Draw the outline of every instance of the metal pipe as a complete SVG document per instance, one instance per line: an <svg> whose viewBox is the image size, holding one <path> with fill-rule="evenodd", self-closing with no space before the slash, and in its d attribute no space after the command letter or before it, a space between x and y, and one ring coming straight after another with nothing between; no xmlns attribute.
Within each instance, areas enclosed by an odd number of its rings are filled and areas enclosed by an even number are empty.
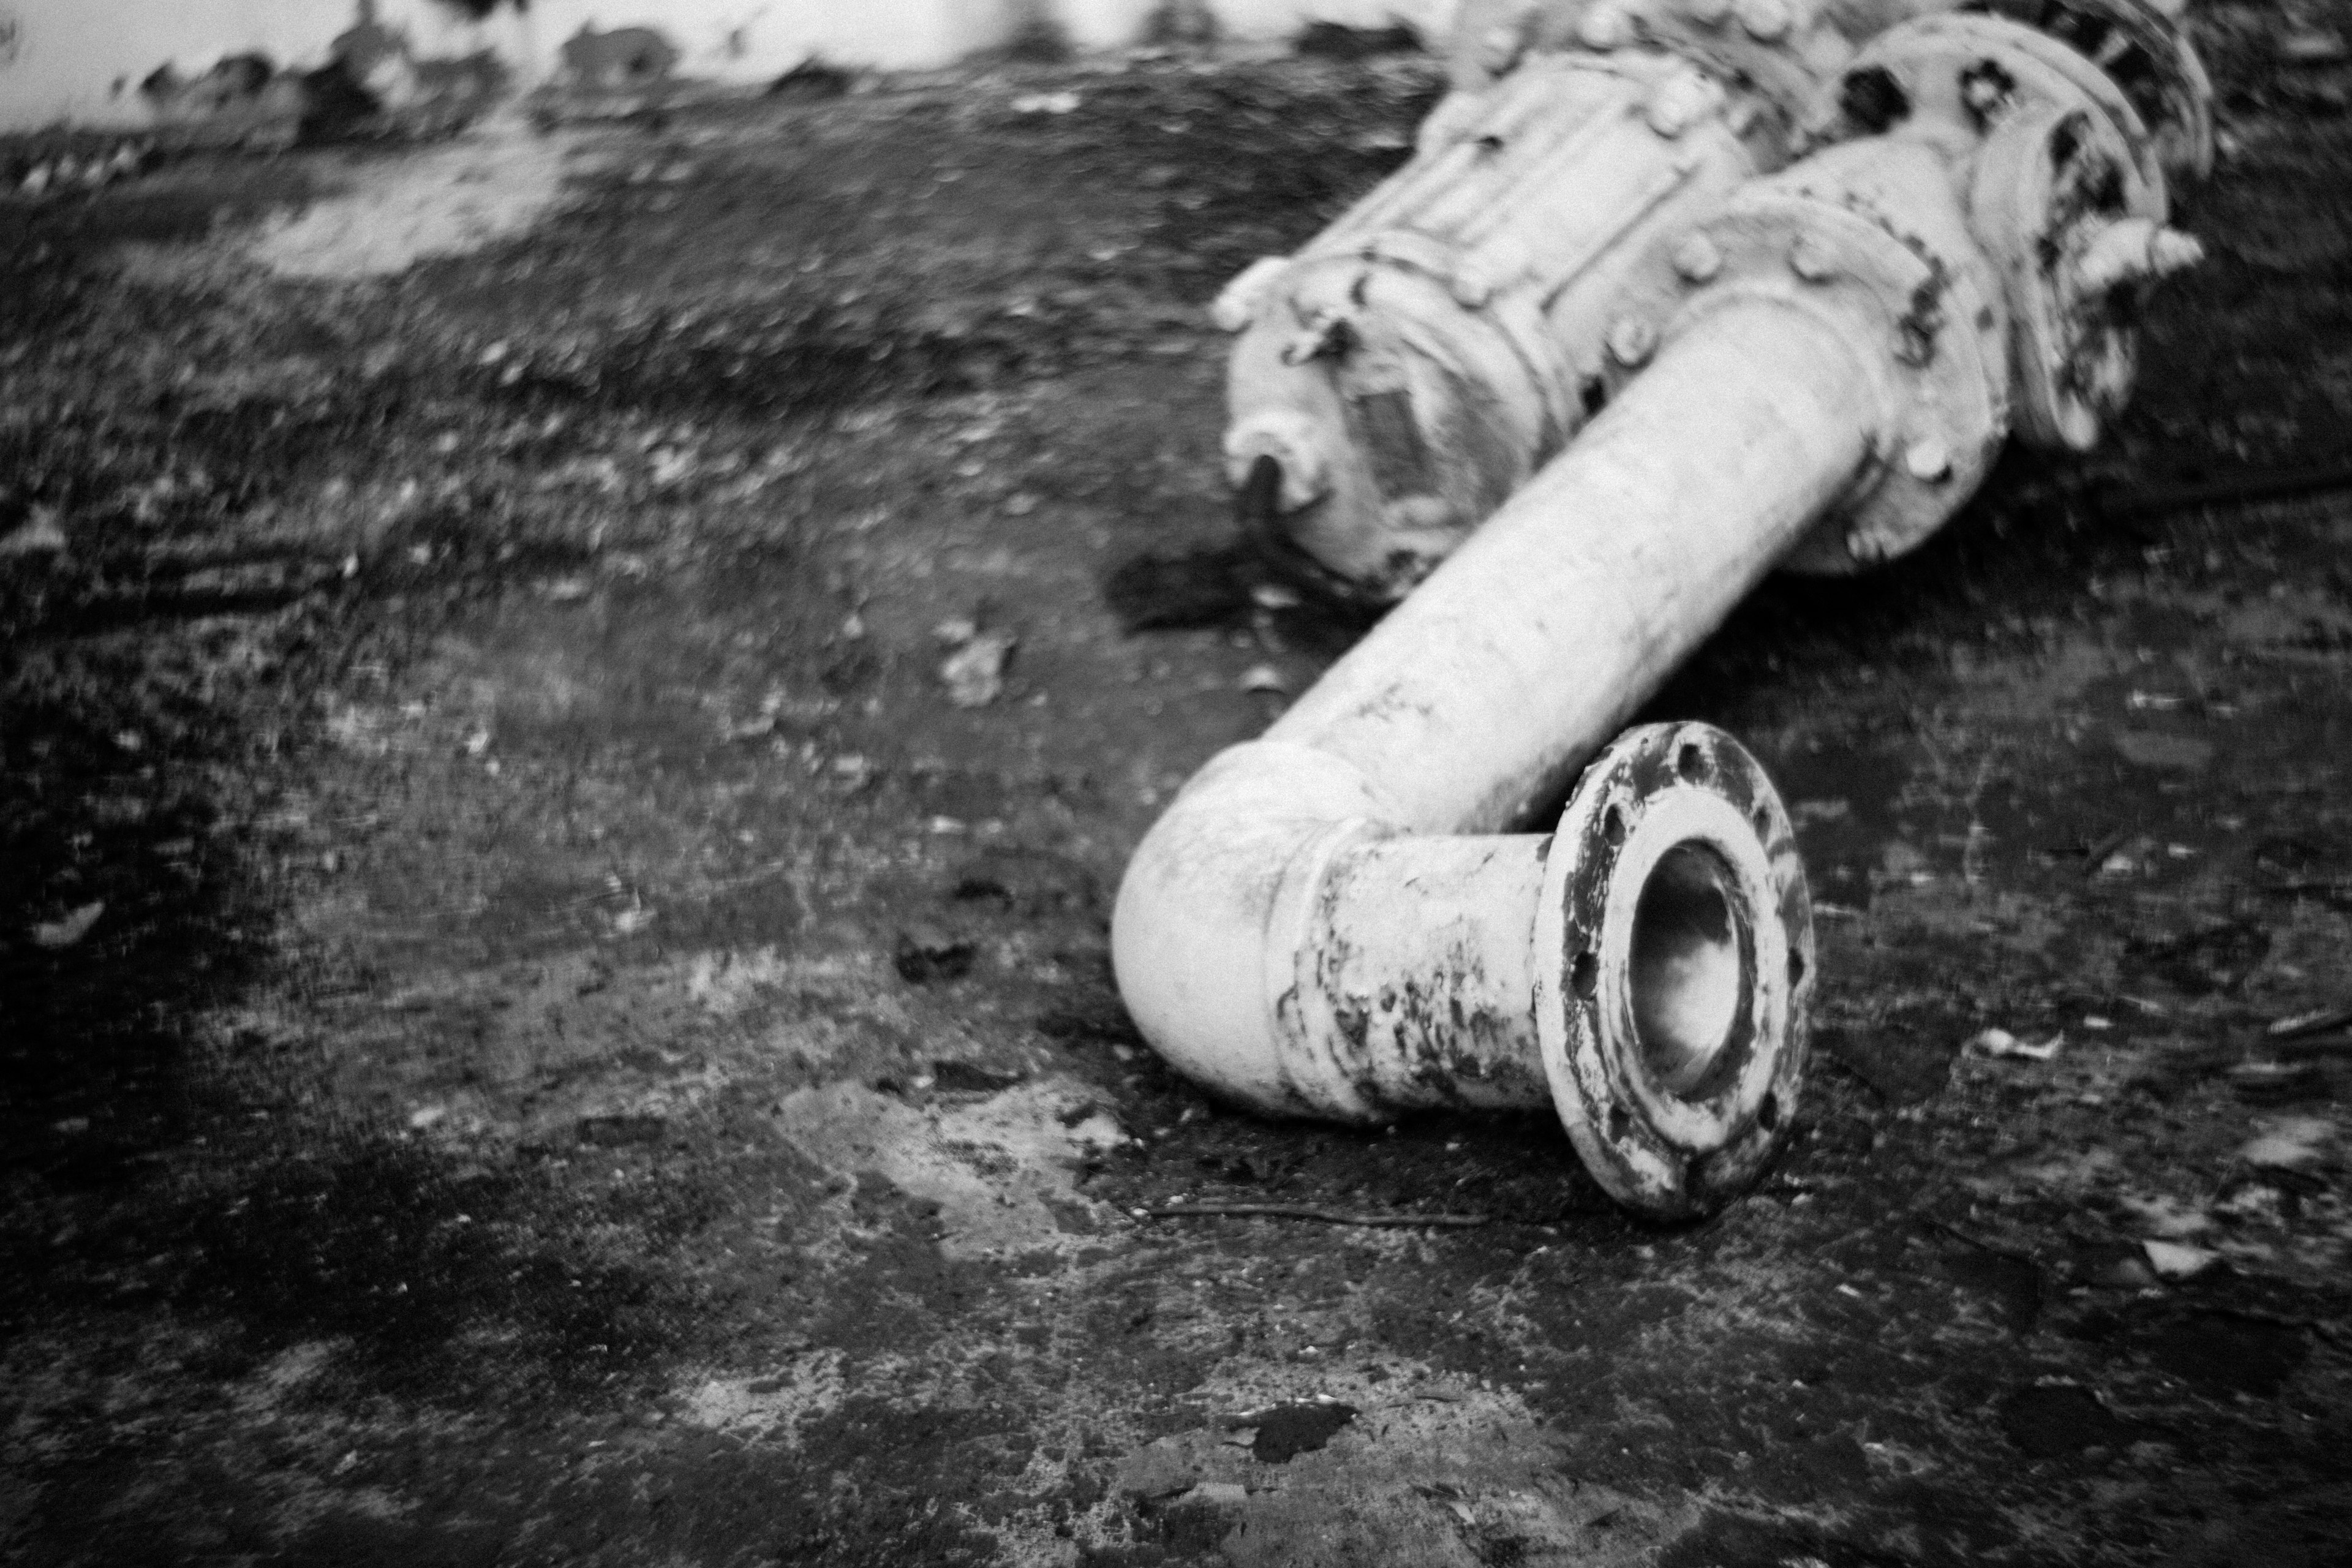
<svg viewBox="0 0 2352 1568"><path fill-rule="evenodd" d="M1734 740L1703 724L1654 724L1609 739L1766 574L1782 563L1846 572L1915 546L1972 492L2011 428L2074 446L2093 437L2129 384L2128 320L2146 286L2196 248L2168 230L2146 128L2090 64L2017 23L1978 17L1911 22L1876 38L1812 122L1825 145L1780 174L1745 184L1696 224L1645 230L1618 273L1609 352L1627 373L1613 400L1260 739L1221 752L1182 790L1135 853L1113 910L1113 959L1128 1008L1151 1045L1188 1077L1255 1110L1373 1122L1423 1107L1553 1106L1589 1169L1621 1202L1660 1215L1704 1213L1743 1187L1785 1134L1801 1082L1814 962L1809 896L1788 817L1764 773ZM1298 478L1297 452L1252 458L1254 494ZM1370 340L1331 318L1311 350L1345 360ZM1521 830L1567 796L1552 834ZM1370 426L1365 464L1391 459Z"/></svg>
<svg viewBox="0 0 2352 1568"><path fill-rule="evenodd" d="M1702 726L1661 726L1626 749L1631 775L1597 769L1570 812L1595 824L1555 835L1500 833L1559 800L1574 774L1776 561L1865 476L1895 409L1867 350L1867 312L1789 292L1736 291L1667 345L1655 366L1258 740L1223 752L1184 790L1135 854L1113 915L1114 962L1130 1013L1153 1046L1189 1076L1259 1110L1373 1121L1422 1107L1559 1107L1580 1145L1592 1141L1620 1197L1662 1213L1708 1207L1744 1179L1797 1089L1811 958L1811 920L1784 815L1761 773L1728 739ZM1576 1086L1569 1014L1581 1005L1622 1015L1617 1053L1654 1111L1637 1126Z"/></svg>

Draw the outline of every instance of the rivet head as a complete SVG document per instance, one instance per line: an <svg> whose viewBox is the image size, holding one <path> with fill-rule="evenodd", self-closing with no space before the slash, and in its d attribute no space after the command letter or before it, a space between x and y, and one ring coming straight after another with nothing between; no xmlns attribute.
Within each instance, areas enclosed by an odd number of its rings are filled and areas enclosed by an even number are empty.
<svg viewBox="0 0 2352 1568"><path fill-rule="evenodd" d="M1791 26L1791 17L1785 0L1738 0L1737 13L1743 28L1753 37L1765 42L1776 41L1786 35Z"/></svg>
<svg viewBox="0 0 2352 1568"><path fill-rule="evenodd" d="M1583 14L1578 22L1578 37L1588 48L1603 52L1613 50L1630 42L1632 32L1628 17L1621 11L1610 5L1596 5Z"/></svg>
<svg viewBox="0 0 2352 1568"><path fill-rule="evenodd" d="M1914 441L1906 447L1904 457L1905 468L1913 479L1924 483L1939 483L1948 479L1954 471L1949 449L1940 438L1929 435Z"/></svg>
<svg viewBox="0 0 2352 1568"><path fill-rule="evenodd" d="M1829 250L1811 236L1801 236L1793 243L1789 254L1789 263L1795 275L1807 281L1818 283L1829 280L1836 275L1835 262Z"/></svg>
<svg viewBox="0 0 2352 1568"><path fill-rule="evenodd" d="M1519 60L1525 46L1525 39L1519 26L1507 24L1491 27L1479 41L1478 61L1491 74L1499 76L1507 72Z"/></svg>
<svg viewBox="0 0 2352 1568"><path fill-rule="evenodd" d="M1647 100L1644 110L1647 122L1654 132L1670 139L1678 136L1715 108L1721 100L1704 79L1695 75L1676 74L1659 85Z"/></svg>
<svg viewBox="0 0 2352 1568"><path fill-rule="evenodd" d="M2205 258L2204 247L2192 236L2168 227L2159 231L2151 243L2149 254L2152 273L2158 277L2164 277L2200 263Z"/></svg>
<svg viewBox="0 0 2352 1568"><path fill-rule="evenodd" d="M1458 268L1450 280L1450 292L1456 303L1467 309L1481 309L1490 301L1497 290L1496 283L1485 268L1473 262L1465 262Z"/></svg>
<svg viewBox="0 0 2352 1568"><path fill-rule="evenodd" d="M1695 233L1685 237L1675 249L1671 262L1681 278L1692 283L1703 283L1714 279L1722 265L1721 251L1706 235Z"/></svg>
<svg viewBox="0 0 2352 1568"><path fill-rule="evenodd" d="M1613 322L1608 331L1606 341L1610 353L1622 365L1633 369L1645 363L1656 347L1656 331L1650 322L1639 317L1624 316Z"/></svg>

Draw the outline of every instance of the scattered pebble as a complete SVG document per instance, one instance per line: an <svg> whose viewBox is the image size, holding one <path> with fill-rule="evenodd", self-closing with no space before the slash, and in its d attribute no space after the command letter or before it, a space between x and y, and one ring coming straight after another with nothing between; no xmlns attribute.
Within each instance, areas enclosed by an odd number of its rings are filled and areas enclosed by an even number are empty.
<svg viewBox="0 0 2352 1568"><path fill-rule="evenodd" d="M2352 50L2342 35L2329 30L2312 28L2288 32L2278 40L2275 49L2279 58L2291 64L2309 66L2333 64L2346 59Z"/></svg>
<svg viewBox="0 0 2352 1568"><path fill-rule="evenodd" d="M2241 1162L2258 1168L2300 1170L2318 1164L2333 1129L2330 1121L2315 1117L2291 1117L2279 1120L2237 1152Z"/></svg>
<svg viewBox="0 0 2352 1568"><path fill-rule="evenodd" d="M975 634L940 666L940 677L948 688L950 700L956 707L969 709L984 707L995 701L1004 691L1003 674L1016 644L1012 637L1000 631Z"/></svg>
<svg viewBox="0 0 2352 1568"><path fill-rule="evenodd" d="M1964 1047L1971 1053L1988 1057L2047 1061L2054 1058L2065 1042L2063 1031L2038 1044L2022 1041L2006 1030L1990 1026L1969 1039Z"/></svg>
<svg viewBox="0 0 2352 1568"><path fill-rule="evenodd" d="M58 515L53 508L37 507L32 509L27 521L4 535L0 535L0 557L61 552L68 546L68 541L58 523Z"/></svg>
<svg viewBox="0 0 2352 1568"><path fill-rule="evenodd" d="M2140 1243L2149 1266L2160 1279L2185 1280L2203 1273L2221 1261L2221 1254L2211 1250L2174 1242L2150 1239Z"/></svg>

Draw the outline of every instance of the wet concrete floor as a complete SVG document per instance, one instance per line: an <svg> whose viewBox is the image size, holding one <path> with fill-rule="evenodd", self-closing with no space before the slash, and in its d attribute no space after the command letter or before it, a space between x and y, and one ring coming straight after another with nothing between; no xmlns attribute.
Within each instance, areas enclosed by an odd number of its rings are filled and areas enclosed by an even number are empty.
<svg viewBox="0 0 2352 1568"><path fill-rule="evenodd" d="M1253 734L1300 689L1360 628L1251 599L1219 478L1221 347L1201 305L1240 264L1297 242L1398 159L1434 79L1416 60L948 78L827 103L717 103L577 128L564 201L530 234L386 277L276 277L243 239L273 211L368 180L381 150L181 162L97 198L0 214L0 1549L23 1563L2315 1563L2341 1560L2351 1297L2341 1029L2276 1038L2272 1021L2351 1002L2352 503L2126 510L2122 494L2339 456L2352 402L2352 230L2342 67L2271 68L2272 11L2208 12L2228 156L2186 215L2214 257L2150 315L2141 401L2111 449L2076 468L2019 465L1921 555L1854 583L1770 585L1652 709L1739 733L1793 802L1823 917L1818 1058L1790 1152L1751 1195L1701 1226L1648 1228L1609 1205L1549 1121L1427 1118L1382 1134L1265 1123L1220 1109L1160 1068L1122 1016L1106 962L1108 893L1156 807L1214 749ZM1484 1215L1475 1227L1364 1230L1267 1218L1138 1219L1179 1197ZM976 631L1013 639L1001 691L959 707L940 668ZM1080 95L1067 114L1017 109L1041 85ZM1963 1050L1997 1027L2046 1058Z"/></svg>

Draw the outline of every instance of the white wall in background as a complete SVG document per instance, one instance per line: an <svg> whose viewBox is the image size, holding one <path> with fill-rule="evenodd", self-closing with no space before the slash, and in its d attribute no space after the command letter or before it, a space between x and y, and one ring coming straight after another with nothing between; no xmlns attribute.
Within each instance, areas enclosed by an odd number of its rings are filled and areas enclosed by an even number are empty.
<svg viewBox="0 0 2352 1568"><path fill-rule="evenodd" d="M814 53L844 64L908 68L942 65L1003 40L1019 0L536 0L521 17L503 8L487 24L467 24L437 0L378 0L381 20L406 30L421 54L494 48L529 79L552 69L560 45L581 26L656 26L681 49L684 74L730 81L766 80ZM0 132L59 123L136 125L148 118L135 84L166 60L189 73L226 53L258 49L283 65L315 65L355 15L352 0L0 0ZM1283 37L1311 18L1373 26L1400 16L1439 36L1457 0L1211 0L1230 35L1244 38ZM1133 41L1155 0L1044 0L1082 47L1111 47Z"/></svg>

